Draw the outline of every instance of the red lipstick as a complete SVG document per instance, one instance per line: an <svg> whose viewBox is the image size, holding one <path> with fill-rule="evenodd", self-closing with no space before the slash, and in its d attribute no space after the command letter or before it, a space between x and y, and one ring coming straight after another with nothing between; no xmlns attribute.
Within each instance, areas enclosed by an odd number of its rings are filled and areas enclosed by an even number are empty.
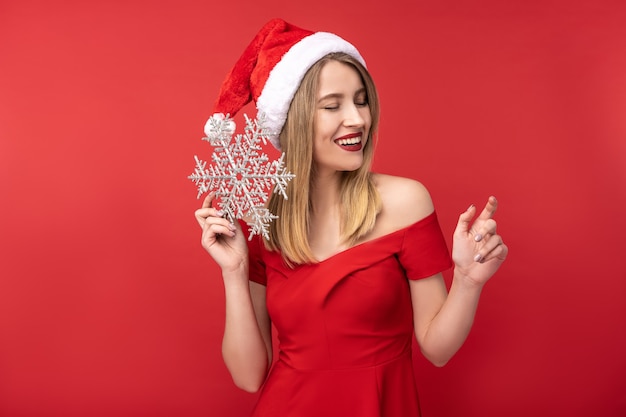
<svg viewBox="0 0 626 417"><path fill-rule="evenodd" d="M344 150L353 152L361 150L363 145L362 140L362 132L351 133L340 137L333 141ZM357 141L350 141L356 138L360 139Z"/></svg>

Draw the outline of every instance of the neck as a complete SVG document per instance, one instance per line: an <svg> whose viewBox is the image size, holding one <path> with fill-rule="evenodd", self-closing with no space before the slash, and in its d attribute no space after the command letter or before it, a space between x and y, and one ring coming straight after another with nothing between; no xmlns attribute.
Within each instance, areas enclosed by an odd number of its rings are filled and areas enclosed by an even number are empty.
<svg viewBox="0 0 626 417"><path fill-rule="evenodd" d="M337 209L341 205L340 192L340 182L341 172L333 172L332 174L326 175L317 175L312 184L310 198L313 214L326 214Z"/></svg>

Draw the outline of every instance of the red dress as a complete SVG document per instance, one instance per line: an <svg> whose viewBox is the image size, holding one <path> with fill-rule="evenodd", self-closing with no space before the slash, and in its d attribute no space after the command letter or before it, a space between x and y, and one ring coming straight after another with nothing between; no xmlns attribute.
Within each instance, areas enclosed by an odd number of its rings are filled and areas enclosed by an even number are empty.
<svg viewBox="0 0 626 417"><path fill-rule="evenodd" d="M267 306L270 317L278 332L279 354L263 387L253 417L372 417L419 416L419 408L412 363L413 317L408 280L429 277L450 267L451 261L435 212L408 227L350 248L318 263L302 265L292 269L286 267L279 253L265 250L259 238L250 242L250 279L267 286Z"/></svg>

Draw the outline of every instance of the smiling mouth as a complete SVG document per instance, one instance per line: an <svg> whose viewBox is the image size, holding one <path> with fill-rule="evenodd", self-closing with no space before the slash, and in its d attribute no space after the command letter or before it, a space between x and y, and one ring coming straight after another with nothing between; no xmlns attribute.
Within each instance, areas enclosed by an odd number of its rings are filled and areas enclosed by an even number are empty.
<svg viewBox="0 0 626 417"><path fill-rule="evenodd" d="M340 139L338 139L335 141L338 145L345 146L349 146L353 145L360 144L361 140L361 136L359 134L359 136Z"/></svg>
<svg viewBox="0 0 626 417"><path fill-rule="evenodd" d="M352 152L356 152L361 150L363 146L362 141L362 136L359 132L354 134L344 136L335 140L335 143L340 146L343 150Z"/></svg>

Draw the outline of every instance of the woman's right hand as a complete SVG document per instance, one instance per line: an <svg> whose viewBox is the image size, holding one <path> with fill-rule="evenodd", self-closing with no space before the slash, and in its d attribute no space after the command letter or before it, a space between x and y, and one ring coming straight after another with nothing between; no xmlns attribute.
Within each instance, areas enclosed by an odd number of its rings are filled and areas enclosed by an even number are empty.
<svg viewBox="0 0 626 417"><path fill-rule="evenodd" d="M228 220L222 217L223 213L211 206L215 196L215 192L210 192L204 201L201 208L195 211L195 216L202 230L202 245L221 268L223 272L228 271L234 271L244 266L248 261L248 254L246 241L242 230L238 223L233 224Z"/></svg>

